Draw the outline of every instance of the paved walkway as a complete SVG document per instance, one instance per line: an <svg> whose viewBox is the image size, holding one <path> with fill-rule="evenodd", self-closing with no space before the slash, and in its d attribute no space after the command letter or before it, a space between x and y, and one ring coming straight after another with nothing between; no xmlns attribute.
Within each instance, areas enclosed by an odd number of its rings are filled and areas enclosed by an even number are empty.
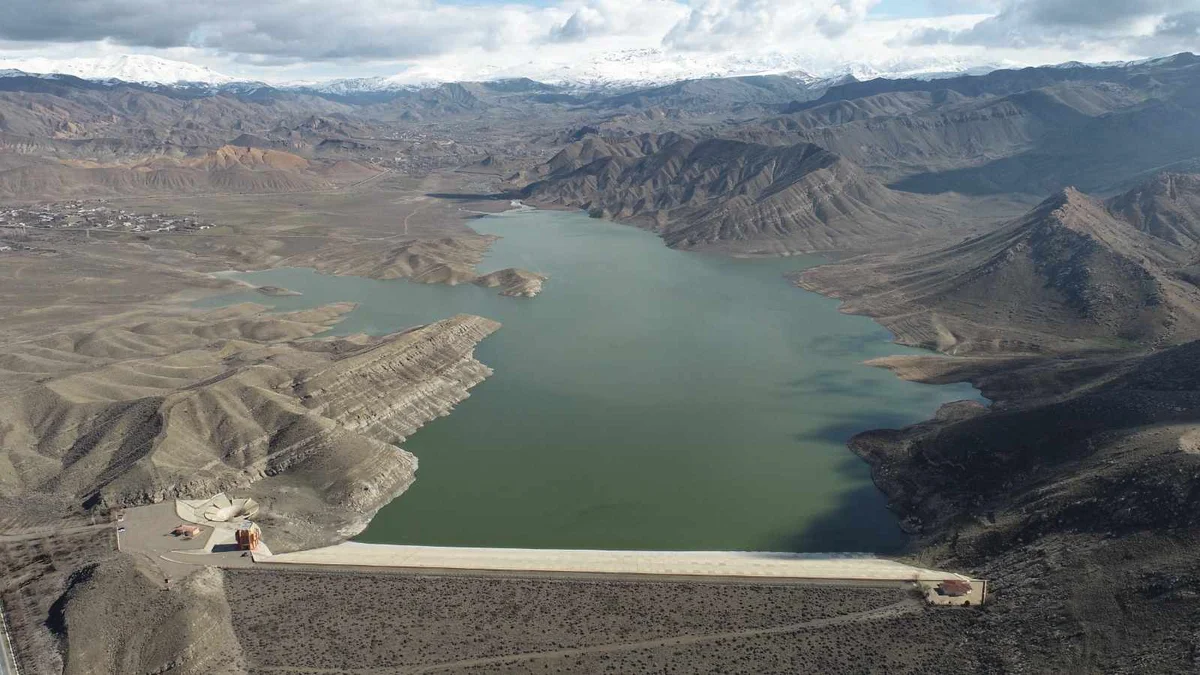
<svg viewBox="0 0 1200 675"><path fill-rule="evenodd" d="M19 673L8 635L7 626L4 620L2 609L0 609L0 675L19 675Z"/></svg>
<svg viewBox="0 0 1200 675"><path fill-rule="evenodd" d="M920 568L866 554L795 554L791 553L559 550L383 545L349 542L329 547L269 556L255 556L255 561L276 564L327 565L501 571L527 571L767 578L819 579L857 581L935 581L968 578L957 574Z"/></svg>

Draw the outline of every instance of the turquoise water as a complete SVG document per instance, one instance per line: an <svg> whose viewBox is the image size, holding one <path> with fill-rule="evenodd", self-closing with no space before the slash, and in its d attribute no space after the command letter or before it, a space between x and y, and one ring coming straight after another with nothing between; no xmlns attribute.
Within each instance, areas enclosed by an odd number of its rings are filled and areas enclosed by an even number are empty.
<svg viewBox="0 0 1200 675"><path fill-rule="evenodd" d="M543 294L534 299L502 298L495 290L320 275L306 269L283 269L238 275L253 284L289 287L304 296L270 298L251 292L216 299L207 304L254 301L288 310L347 300L360 303L334 333L385 333L465 312L486 316L504 324L476 350L476 357L497 371L448 417L434 421L402 444L420 458L417 481L405 494L383 509L359 539L364 542L515 547L711 550L888 551L903 543L883 496L871 484L867 467L843 446L853 432L922 421L944 402L979 396L969 385L937 387L907 382L860 362L878 356L915 352L889 343L890 334L868 319L840 314L835 301L792 287L782 274L819 263L817 258L743 260L671 250L652 234L574 213L530 211L473 220L476 231L502 236L479 269L486 271L516 266L550 275Z"/></svg>

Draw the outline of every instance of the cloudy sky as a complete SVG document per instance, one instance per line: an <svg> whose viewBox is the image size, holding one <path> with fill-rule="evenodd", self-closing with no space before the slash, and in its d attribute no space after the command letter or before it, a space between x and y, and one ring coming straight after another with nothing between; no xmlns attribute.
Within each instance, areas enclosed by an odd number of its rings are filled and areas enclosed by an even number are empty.
<svg viewBox="0 0 1200 675"><path fill-rule="evenodd" d="M784 65L821 75L843 73L848 67L885 72L950 69L979 65L1118 60L1200 50L1200 0L353 0L4 0L0 5L0 59L10 65L20 61L41 65L67 59L134 53L185 61L236 76L275 81L400 74L407 78L473 79L477 77L566 73L606 75L634 67L670 74L673 68L718 70L734 64L743 69Z"/></svg>

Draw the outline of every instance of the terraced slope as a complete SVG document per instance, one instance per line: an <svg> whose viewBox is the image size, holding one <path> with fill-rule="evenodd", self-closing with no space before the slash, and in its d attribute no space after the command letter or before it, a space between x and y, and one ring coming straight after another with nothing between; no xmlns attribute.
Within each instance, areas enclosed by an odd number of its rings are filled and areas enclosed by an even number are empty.
<svg viewBox="0 0 1200 675"><path fill-rule="evenodd" d="M204 315L73 332L6 348L0 362L7 374L0 435L4 467L0 496L52 492L111 507L179 497L204 497L218 491L233 490L252 495L267 508L264 523L273 546L286 550L305 542L334 541L363 529L372 514L404 490L413 480L417 460L395 445L428 421L445 414L492 371L471 357L474 345L497 328L498 323L465 315L383 338L305 339L334 325L351 306L337 305L284 315L263 314L261 306L241 306Z"/></svg>

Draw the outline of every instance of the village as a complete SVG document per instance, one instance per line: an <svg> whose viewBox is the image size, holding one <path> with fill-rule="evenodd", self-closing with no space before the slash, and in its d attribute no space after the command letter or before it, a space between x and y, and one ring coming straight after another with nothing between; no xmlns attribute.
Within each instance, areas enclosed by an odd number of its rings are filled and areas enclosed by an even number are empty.
<svg viewBox="0 0 1200 675"><path fill-rule="evenodd" d="M213 225L194 216L184 216L156 213L139 213L109 207L104 199L87 201L72 201L16 207L0 208L0 228L17 229L26 232L30 229L57 230L100 230L143 233L200 231L210 229Z"/></svg>

